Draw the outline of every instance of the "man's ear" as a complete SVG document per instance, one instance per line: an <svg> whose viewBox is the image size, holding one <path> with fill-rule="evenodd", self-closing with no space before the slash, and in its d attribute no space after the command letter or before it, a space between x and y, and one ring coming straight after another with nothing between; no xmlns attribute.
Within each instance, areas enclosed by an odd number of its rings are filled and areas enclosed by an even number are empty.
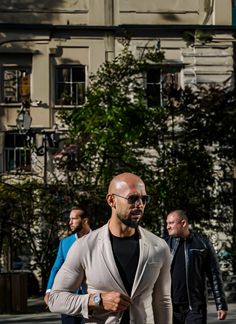
<svg viewBox="0 0 236 324"><path fill-rule="evenodd" d="M114 207L116 207L114 196L111 194L107 194L106 199L109 206L113 208Z"/></svg>
<svg viewBox="0 0 236 324"><path fill-rule="evenodd" d="M182 219L181 222L183 227L185 228L187 224L185 219Z"/></svg>

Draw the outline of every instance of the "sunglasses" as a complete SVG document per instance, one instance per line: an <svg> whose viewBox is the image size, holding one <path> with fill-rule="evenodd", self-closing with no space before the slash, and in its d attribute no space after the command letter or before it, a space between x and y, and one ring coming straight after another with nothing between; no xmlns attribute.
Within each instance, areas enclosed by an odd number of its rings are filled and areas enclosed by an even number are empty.
<svg viewBox="0 0 236 324"><path fill-rule="evenodd" d="M122 198L127 200L128 204L134 204L141 199L143 204L146 204L150 202L150 196L146 195L131 195L127 197L124 197L120 195L116 194L113 193L112 195Z"/></svg>

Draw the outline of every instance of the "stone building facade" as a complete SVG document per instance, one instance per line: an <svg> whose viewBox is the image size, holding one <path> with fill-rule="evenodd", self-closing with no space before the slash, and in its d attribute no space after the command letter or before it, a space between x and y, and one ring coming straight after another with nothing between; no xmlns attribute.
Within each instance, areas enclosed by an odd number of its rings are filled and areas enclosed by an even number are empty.
<svg viewBox="0 0 236 324"><path fill-rule="evenodd" d="M147 85L153 82L157 84L160 101L163 81L168 72L177 87L183 87L188 84L213 83L234 87L234 81L234 5L235 1L227 0L148 0L144 1L136 0L40 0L2 0L0 4L0 167L0 173L7 174L14 172L18 169L31 172L34 167L30 150L25 149L24 141L16 126L16 119L25 100L30 103L27 110L32 118L31 129L35 130L38 148L41 149L50 138L55 135L55 129L62 131L64 126L60 124L57 114L61 107L70 109L84 102L90 74L95 72L104 61L114 58L123 48L123 38L128 35L131 39L130 48L138 55L143 49L156 47L165 52L165 69L157 71L153 81L147 80ZM44 163L45 153L35 157L35 167L39 162Z"/></svg>

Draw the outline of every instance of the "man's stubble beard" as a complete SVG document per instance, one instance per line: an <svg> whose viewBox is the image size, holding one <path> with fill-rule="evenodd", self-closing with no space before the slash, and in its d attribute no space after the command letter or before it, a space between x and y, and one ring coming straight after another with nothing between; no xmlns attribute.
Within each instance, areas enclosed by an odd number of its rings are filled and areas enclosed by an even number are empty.
<svg viewBox="0 0 236 324"><path fill-rule="evenodd" d="M117 216L120 221L125 225L132 228L137 228L139 226L140 222L140 221L142 217L141 216L139 221L133 221L129 218L127 219L123 218L123 215L117 213Z"/></svg>
<svg viewBox="0 0 236 324"><path fill-rule="evenodd" d="M82 230L83 226L81 221L80 225L79 225L71 232L74 234L78 233Z"/></svg>

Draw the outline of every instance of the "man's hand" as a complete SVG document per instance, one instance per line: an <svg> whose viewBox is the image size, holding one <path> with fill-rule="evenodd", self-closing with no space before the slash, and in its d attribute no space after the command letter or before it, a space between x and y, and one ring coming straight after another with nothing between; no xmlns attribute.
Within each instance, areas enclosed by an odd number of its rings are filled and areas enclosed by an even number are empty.
<svg viewBox="0 0 236 324"><path fill-rule="evenodd" d="M44 297L44 301L46 304L47 305L48 305L49 295L51 293L46 293Z"/></svg>
<svg viewBox="0 0 236 324"><path fill-rule="evenodd" d="M126 310L133 302L131 298L127 296L117 292L111 291L113 292L107 292L101 293L101 299L102 301L100 307L101 307L105 310L109 311L118 312ZM92 308L97 307L94 305L93 298L94 294L91 294L89 300L89 307Z"/></svg>
<svg viewBox="0 0 236 324"><path fill-rule="evenodd" d="M227 315L227 311L225 310L219 310L217 311L218 315L218 320L225 320Z"/></svg>

